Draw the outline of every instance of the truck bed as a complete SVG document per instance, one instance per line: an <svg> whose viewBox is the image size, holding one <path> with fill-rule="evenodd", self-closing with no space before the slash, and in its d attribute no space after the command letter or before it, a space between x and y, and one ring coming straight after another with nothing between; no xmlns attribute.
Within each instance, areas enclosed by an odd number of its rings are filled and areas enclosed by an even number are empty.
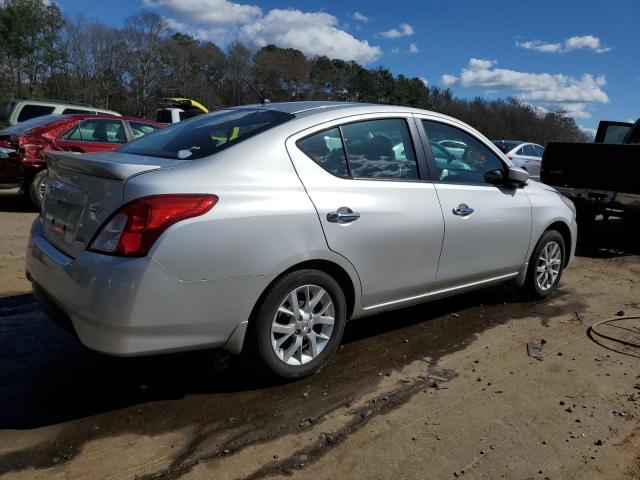
<svg viewBox="0 0 640 480"><path fill-rule="evenodd" d="M552 142L547 147L542 158L541 181L551 186L590 189L640 195L640 145L619 144L567 143Z"/></svg>

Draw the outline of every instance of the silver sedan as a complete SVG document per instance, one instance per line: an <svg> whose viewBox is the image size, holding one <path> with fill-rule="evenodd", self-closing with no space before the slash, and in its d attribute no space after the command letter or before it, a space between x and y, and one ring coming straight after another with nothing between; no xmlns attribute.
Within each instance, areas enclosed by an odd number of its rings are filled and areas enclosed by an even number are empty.
<svg viewBox="0 0 640 480"><path fill-rule="evenodd" d="M216 347L247 355L275 375L291 378L313 374L329 360L340 343L346 321L511 280L534 297L547 297L555 288L577 245L574 205L551 188L530 180L526 172L513 166L488 139L464 123L437 113L402 107L348 103L304 102L237 107L221 110L168 127L111 152L76 155L48 152L48 176L41 214L32 227L25 268L41 306L55 320L70 329L91 349L123 356ZM462 155L452 155L442 144L465 144Z"/></svg>

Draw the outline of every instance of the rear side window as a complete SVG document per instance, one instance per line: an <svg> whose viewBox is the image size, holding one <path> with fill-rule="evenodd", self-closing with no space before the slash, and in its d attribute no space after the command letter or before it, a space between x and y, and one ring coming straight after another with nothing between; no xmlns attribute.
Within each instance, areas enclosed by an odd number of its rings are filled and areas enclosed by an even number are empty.
<svg viewBox="0 0 640 480"><path fill-rule="evenodd" d="M529 156L536 156L536 153L534 148L533 145L529 144L523 147L524 153L524 155Z"/></svg>
<svg viewBox="0 0 640 480"><path fill-rule="evenodd" d="M95 113L88 110L79 109L71 108L67 108L62 111L62 114L84 114Z"/></svg>
<svg viewBox="0 0 640 480"><path fill-rule="evenodd" d="M197 159L207 156L234 145L244 140L274 127L294 118L293 114L265 109L256 110L250 109L240 109L236 110L223 110L210 114L196 117L157 131L154 135L146 136L118 150L123 153L173 159Z"/></svg>
<svg viewBox="0 0 640 480"><path fill-rule="evenodd" d="M42 105L32 105L28 104L23 106L18 117L17 122L22 122L34 118L46 115L53 113L55 107Z"/></svg>
<svg viewBox="0 0 640 480"><path fill-rule="evenodd" d="M359 179L402 180L415 180L419 179L415 153L408 127L404 119L383 119L352 123L318 133L298 142L298 147L327 171L338 176Z"/></svg>
<svg viewBox="0 0 640 480"><path fill-rule="evenodd" d="M134 138L139 138L150 133L152 133L161 127L154 125L141 122L130 121L129 124L131 128Z"/></svg>
<svg viewBox="0 0 640 480"><path fill-rule="evenodd" d="M327 171L337 176L344 177L348 177L349 175L345 152L343 146L339 128L333 128L308 137L298 142L298 147L306 154Z"/></svg>
<svg viewBox="0 0 640 480"><path fill-rule="evenodd" d="M630 126L616 125L609 125L606 131L604 138L603 143L614 144L619 144L623 143L625 137L628 133L630 129Z"/></svg>
<svg viewBox="0 0 640 480"><path fill-rule="evenodd" d="M64 140L77 141L82 141L106 143L127 143L126 134L122 122L114 120L87 119L82 121L62 137Z"/></svg>

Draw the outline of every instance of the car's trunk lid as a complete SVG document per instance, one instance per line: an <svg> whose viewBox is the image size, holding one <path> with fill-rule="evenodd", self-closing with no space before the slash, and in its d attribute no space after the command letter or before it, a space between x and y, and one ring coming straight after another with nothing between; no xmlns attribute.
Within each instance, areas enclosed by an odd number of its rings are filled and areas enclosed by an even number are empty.
<svg viewBox="0 0 640 480"><path fill-rule="evenodd" d="M103 152L84 155L47 151L42 153L47 161L48 175L41 213L45 236L57 249L74 258L87 248L94 235L107 219L122 205L124 188L127 179L137 175L181 165L181 161L122 154L115 152Z"/></svg>

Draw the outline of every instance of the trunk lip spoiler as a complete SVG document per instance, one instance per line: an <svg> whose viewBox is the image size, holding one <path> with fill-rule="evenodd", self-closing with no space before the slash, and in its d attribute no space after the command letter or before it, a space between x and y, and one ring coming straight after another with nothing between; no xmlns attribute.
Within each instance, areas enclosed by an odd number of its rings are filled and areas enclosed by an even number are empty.
<svg viewBox="0 0 640 480"><path fill-rule="evenodd" d="M119 180L124 180L141 173L162 169L162 166L157 164L141 162L135 163L117 162L109 159L103 159L91 154L82 154L66 152L46 151L42 151L41 153L52 167L58 167L68 171L82 173L94 176Z"/></svg>

